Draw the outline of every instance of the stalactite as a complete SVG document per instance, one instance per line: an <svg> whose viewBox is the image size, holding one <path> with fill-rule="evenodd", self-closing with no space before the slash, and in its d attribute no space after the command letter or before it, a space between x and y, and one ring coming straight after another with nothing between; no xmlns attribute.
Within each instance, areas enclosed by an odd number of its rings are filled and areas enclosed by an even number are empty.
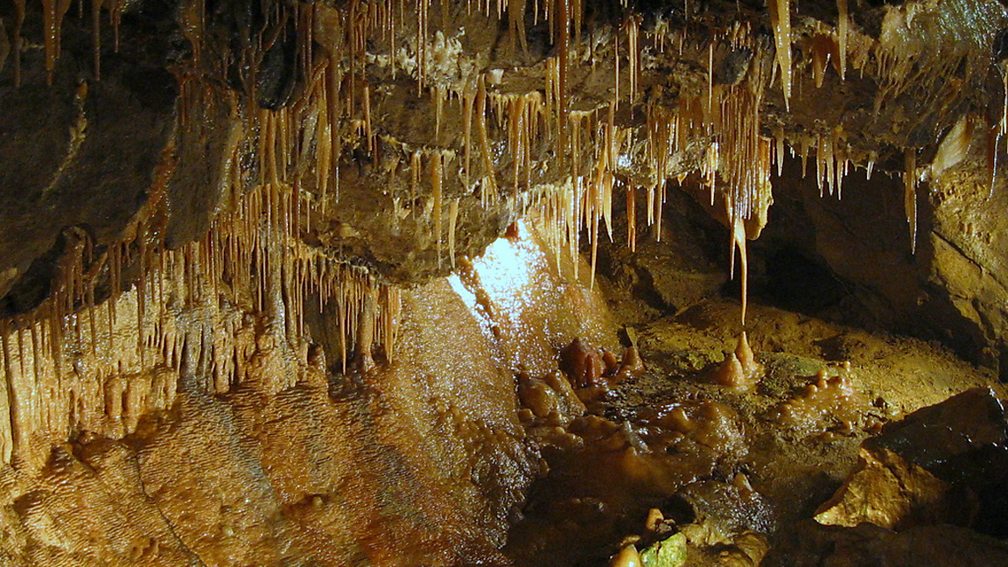
<svg viewBox="0 0 1008 567"><path fill-rule="evenodd" d="M785 137L782 127L778 126L775 130L774 137L776 144L775 160L777 165L777 174L779 178L783 175L783 167L785 156L784 152L785 144Z"/></svg>
<svg viewBox="0 0 1008 567"><path fill-rule="evenodd" d="M471 83L467 83L463 97L463 129L464 135L463 150L464 154L463 163L463 176L465 188L468 192L470 188L471 178L471 141L472 119L473 108L476 96L475 89Z"/></svg>
<svg viewBox="0 0 1008 567"><path fill-rule="evenodd" d="M366 82L363 88L364 104L364 118L365 130L368 153L371 157L375 156L376 146L376 139L372 125L371 114L370 91L370 86ZM441 102L439 97L438 104L440 107Z"/></svg>
<svg viewBox="0 0 1008 567"><path fill-rule="evenodd" d="M52 85L55 70L55 66L60 54L61 34L62 21L70 5L70 0L42 0L43 16L43 29L45 60L45 65L47 76L47 84ZM19 8L23 13L23 6Z"/></svg>
<svg viewBox="0 0 1008 567"><path fill-rule="evenodd" d="M383 287L382 292L381 313L383 348L385 352L386 358L389 363L393 363L395 354L396 324L399 318L401 305L399 290L392 287Z"/></svg>
<svg viewBox="0 0 1008 567"><path fill-rule="evenodd" d="M1008 74L1002 68L1001 72L1003 100L1000 118L996 124L988 130L987 151L987 162L990 179L990 186L988 194L988 198L993 197L997 177L998 161L998 149L1000 140L1008 133Z"/></svg>
<svg viewBox="0 0 1008 567"><path fill-rule="evenodd" d="M638 81L640 70L639 24L641 23L636 15L631 15L627 20L628 49L630 94L631 111L637 99L638 89Z"/></svg>
<svg viewBox="0 0 1008 567"><path fill-rule="evenodd" d="M508 127L508 146L512 156L513 198L517 200L519 192L519 173L524 162L524 157L526 149L526 140L524 135L526 130L525 117L525 98L521 96L515 96L509 98Z"/></svg>
<svg viewBox="0 0 1008 567"><path fill-rule="evenodd" d="M182 33L189 42L192 50L192 56L193 66L198 69L201 65L203 44L205 31L204 26L204 0L186 0L182 5L179 13ZM119 4L123 0L109 0L114 4ZM116 9L110 6L110 13Z"/></svg>
<svg viewBox="0 0 1008 567"><path fill-rule="evenodd" d="M15 12L15 18L13 36L13 44L12 49L14 57L14 64L15 86L20 88L22 75L21 62L21 55L23 48L21 31L25 16L25 0L13 0Z"/></svg>
<svg viewBox="0 0 1008 567"><path fill-rule="evenodd" d="M418 20L416 40L417 50L416 58L418 69L418 93L422 91L426 77L426 43L428 19L428 12L429 0L417 0L418 8Z"/></svg>
<svg viewBox="0 0 1008 567"><path fill-rule="evenodd" d="M838 17L837 30L839 49L839 63L841 80L845 79L847 63L847 42L849 26L848 0L837 0Z"/></svg>
<svg viewBox="0 0 1008 567"><path fill-rule="evenodd" d="M109 13L113 31L113 48L115 53L119 53L120 36L119 32L123 7L125 0L110 0ZM201 30L204 24L203 20L205 9L205 0L192 0L197 7L196 9L200 19L199 23Z"/></svg>
<svg viewBox="0 0 1008 567"><path fill-rule="evenodd" d="M333 153L331 125L328 113L328 105L323 103L320 107L320 116L316 124L317 163L316 170L316 184L320 189L321 212L325 216L329 179L332 172Z"/></svg>
<svg viewBox="0 0 1008 567"><path fill-rule="evenodd" d="M433 97L435 108L435 143L437 143L440 138L441 127L443 111L443 107L445 92L443 87L439 86L435 86L432 90Z"/></svg>
<svg viewBox="0 0 1008 567"><path fill-rule="evenodd" d="M497 190L495 170L492 159L486 120L486 111L487 95L484 76L479 77L476 98L476 106L477 128L480 141L480 147L483 166L481 181L481 203L485 206L497 199Z"/></svg>
<svg viewBox="0 0 1008 567"><path fill-rule="evenodd" d="M440 268L442 255L442 199L444 167L444 156L438 152L431 157L430 166L431 183L432 187L433 221L433 229L435 236L437 260Z"/></svg>
<svg viewBox="0 0 1008 567"><path fill-rule="evenodd" d="M41 373L40 365L42 360L39 352L45 348L40 344L41 340L39 337L40 332L45 338L45 330L46 320L42 319L37 324L33 324L28 328L30 338L32 366L32 386L37 389L43 377Z"/></svg>
<svg viewBox="0 0 1008 567"><path fill-rule="evenodd" d="M989 187L988 198L992 197L997 180L998 158L998 149L1000 140L1002 136L997 125L988 129L986 143L986 162L990 182Z"/></svg>
<svg viewBox="0 0 1008 567"><path fill-rule="evenodd" d="M708 44L707 86L707 113L712 113L714 98L713 83L713 43Z"/></svg>
<svg viewBox="0 0 1008 567"><path fill-rule="evenodd" d="M810 40L811 62L814 81L816 88L821 88L823 84L828 63L834 51L838 51L835 40L832 34L819 32L815 34Z"/></svg>
<svg viewBox="0 0 1008 567"><path fill-rule="evenodd" d="M628 246L631 252L636 252L636 202L635 198L636 194L635 188L628 186L626 196L626 211L627 233L627 238Z"/></svg>
<svg viewBox="0 0 1008 567"><path fill-rule="evenodd" d="M915 254L917 233L917 212L916 189L917 178L916 175L916 150L908 147L905 151L905 170L903 175L904 187L904 207L906 218L908 224L911 250L911 254Z"/></svg>
<svg viewBox="0 0 1008 567"><path fill-rule="evenodd" d="M101 79L101 70L100 66L101 56L101 39L100 16L103 0L91 0L92 31L93 59L94 74L97 81Z"/></svg>
<svg viewBox="0 0 1008 567"><path fill-rule="evenodd" d="M411 205L416 202L419 186L422 173L422 157L418 150L411 155L410 173L411 171L410 199Z"/></svg>
<svg viewBox="0 0 1008 567"><path fill-rule="evenodd" d="M448 240L449 255L451 267L454 271L456 262L455 257L456 226L459 206L459 198L456 197L450 202L449 207Z"/></svg>
<svg viewBox="0 0 1008 567"><path fill-rule="evenodd" d="M525 18L526 0L507 0L509 22L508 33L511 52L514 57L516 53L515 38L516 34L523 53L526 58L528 57L528 50L526 36ZM537 2L537 0L532 1Z"/></svg>
<svg viewBox="0 0 1008 567"><path fill-rule="evenodd" d="M790 0L768 0L771 25L774 34L776 51L776 59L780 72L781 84L786 106L789 106L789 100L791 95L792 69L791 46Z"/></svg>
<svg viewBox="0 0 1008 567"><path fill-rule="evenodd" d="M618 107L620 96L620 66L619 45L619 41L612 41L613 47L614 79L614 89L613 102Z"/></svg>
<svg viewBox="0 0 1008 567"><path fill-rule="evenodd" d="M12 355L9 341L10 329L8 321L0 321L0 353L3 357L4 362L3 367L5 377L3 384L5 391L4 400L7 410L9 442L4 444L0 459L5 463L11 463L13 454L19 449L18 427L19 423L18 414L20 406L19 400L15 392L15 382L11 360Z"/></svg>
<svg viewBox="0 0 1008 567"><path fill-rule="evenodd" d="M748 269L747 246L747 239L744 222L742 218L729 212L732 228L733 247L737 248L739 254L741 289L741 323L744 328L746 321L748 289ZM729 211L733 208L729 205Z"/></svg>

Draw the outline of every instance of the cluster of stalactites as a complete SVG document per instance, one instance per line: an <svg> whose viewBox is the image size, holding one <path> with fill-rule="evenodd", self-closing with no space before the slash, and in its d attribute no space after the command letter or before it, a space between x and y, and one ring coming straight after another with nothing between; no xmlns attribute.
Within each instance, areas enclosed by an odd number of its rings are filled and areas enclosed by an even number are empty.
<svg viewBox="0 0 1008 567"><path fill-rule="evenodd" d="M600 228L604 226L609 237L612 238L612 202L614 189L618 187L616 179L616 160L624 148L629 130L616 127L614 119L614 104L610 104L605 110L571 113L568 129L573 149L570 167L571 174L563 178L562 183L537 186L526 201L539 221L548 244L553 248L558 270L564 251L569 258L576 260L580 247L580 235L585 227L591 249L591 284L593 286ZM629 216L635 208L633 188L627 191ZM580 156L582 140L594 150L593 155ZM582 172L582 158L591 166L586 172ZM577 278L577 261L572 264ZM632 232L628 236L632 242L634 236ZM635 226L635 221L630 221L629 226Z"/></svg>
<svg viewBox="0 0 1008 567"><path fill-rule="evenodd" d="M349 353L355 344L381 344L389 360L394 355L395 327L398 318L399 290L379 282L363 269L355 268L305 243L303 236L312 231L312 217L326 217L327 206L339 205L339 138L340 120L348 119L358 131L360 145L375 151L378 145L370 121L368 89L364 88L359 114L353 115L351 102L352 94L332 87L341 83L329 60L318 63L302 97L294 104L274 111L260 110L247 118L246 131L254 142L258 165L254 191L242 194L243 178L239 160L233 159L231 203L237 204L232 211L216 216L208 238L226 234L226 249L239 255L238 265L250 270L242 275L251 282L258 272L258 279L248 289L256 290L255 309L261 313L269 307L263 294L271 288L265 266L279 266L279 283L287 313L298 337L304 333L303 315L306 298L317 295L320 311L327 302L336 301L339 315L341 365L345 372ZM445 166L451 155L430 154L427 166L434 206L431 211L433 230L437 233L439 256L441 245L442 184ZM448 204L449 256L454 256L454 234L458 206L455 200ZM414 155L414 190L423 176L419 154ZM182 106L208 103L206 98L196 95L186 99L184 92ZM314 177L315 193L308 191L303 186L307 175ZM251 230L260 221L268 231ZM233 233L229 227L245 227L245 232ZM262 249L261 238L274 238ZM362 324L361 317L375 318L373 322ZM242 248L242 242L251 242L252 248ZM276 244L275 259L268 254ZM192 112L181 110L182 120ZM367 336L359 336L364 328Z"/></svg>
<svg viewBox="0 0 1008 567"><path fill-rule="evenodd" d="M599 228L603 224L611 234L612 192L619 184L617 161L624 148L632 145L634 133L613 123L620 104L638 105L647 33L656 51L677 43L682 51L683 34L659 25L649 32L642 29L640 16L628 12L610 44L615 70L611 100L592 111L571 111L568 80L572 49L580 43L583 6L579 0L536 1L532 9L534 21L546 20L555 51L546 61L543 91L509 94L490 88L492 70L460 83L446 83L429 76L430 0L416 0L416 78L419 92L430 92L436 111L435 141L440 139L444 103L456 100L462 115L464 142L461 159L448 150L413 150L410 159L411 204L423 187L430 186L428 213L440 264L445 231L450 265L455 266L454 246L459 197L445 198L453 160L465 190L476 187L485 208L504 198L523 211L534 202L555 246L576 255L582 229L587 228L594 268ZM348 139L376 159L381 147L371 107L372 88L365 72L368 42L379 40L394 52L411 9L404 0L367 3L352 0L343 12L319 4L294 3L300 65L306 78L298 100L278 111L262 111L255 117L262 182L273 188L291 186L291 214L284 216L290 235L309 230L313 210L323 214L339 196L339 162ZM779 79L786 103L790 104L796 69L792 65L791 0L767 0L768 13L774 37L772 53L751 38L747 25L736 25L709 41L707 93L681 96L676 108L646 105L646 147L654 182L645 187L647 220L659 236L667 179L672 175L671 158L691 140L709 139L700 164L701 179L710 186L712 207L721 194L735 247L740 250L745 275L746 222L770 205L772 163L780 170L786 149L783 130L764 137L760 110L765 89ZM840 79L846 76L851 30L847 0L838 0L836 29L820 29L799 44L810 65L816 87L821 87L831 61ZM816 176L821 191L842 196L842 181L849 168L849 155L842 129L836 128L799 145L804 169L810 146L816 151ZM898 95L913 83L912 58L900 54L900 41L882 39L874 51L883 86L878 101ZM205 6L203 0L187 0L180 13L185 35L192 46L193 69L199 69L205 41ZM512 45L527 49L524 0L476 2L475 9L500 18L507 9ZM534 150L551 140L557 168L571 171L567 181L551 187L533 187ZM742 76L729 84L714 80L715 43L753 54ZM47 70L51 71L59 51L59 24L67 8L62 0L44 1ZM501 190L489 129L495 118L497 129L506 132L506 148L511 158L511 191ZM905 201L912 242L916 232L916 153L907 152ZM629 246L634 249L637 235L636 202L638 187L626 187ZM179 119L186 121L192 103L187 82L200 85L199 73L184 75ZM965 60L972 70L976 62L957 52L927 77L934 78ZM314 167L316 193L302 197L300 173ZM100 0L94 0L96 67L98 73ZM263 45L252 43L241 58L253 62L261 60ZM108 5L114 25L122 9L117 0ZM19 30L25 3L16 1ZM269 222L277 214L272 206L264 207ZM863 71L865 56L850 63ZM896 18L900 12L894 8L886 16ZM304 167L306 153L312 166Z"/></svg>
<svg viewBox="0 0 1008 567"><path fill-rule="evenodd" d="M760 106L764 89L770 81L770 60L757 50L745 27L736 27L724 38L732 50L747 49L756 52L745 78L734 84L715 84L711 67L707 92L699 96L682 96L676 108L650 104L645 109L646 137L645 146L653 183L643 188L646 196L646 222L659 235L668 177L683 174L672 170L672 158L696 139L709 140L702 164L702 176L710 186L712 206L720 188L731 226L739 226L770 204L770 170L775 156L778 162L783 158L780 148L774 155L772 141L761 134ZM556 124L541 133L552 136L559 167L564 171L569 165L570 175L561 182L536 188L530 199L545 230L546 238L558 252L565 247L571 257L577 254L582 229L588 228L593 279L600 225L612 236L612 194L619 185L617 174L619 157L633 143L634 127L623 128L614 121L615 111L625 96L632 107L638 96L641 40L637 17L629 17L622 29L626 35L627 56L630 92L620 94L618 39L614 44L617 64L614 97L607 106L590 111L565 112L559 78L560 64L550 60L547 66L544 111L545 125ZM526 164L522 155L513 150L528 148L528 136L522 137L514 126L523 124L523 114L527 106L511 104L508 120L516 189L519 182L519 164ZM637 187L626 187L627 211L627 243L633 250L636 246L637 228L636 209ZM745 231L733 230L733 243L742 248L745 244ZM665 42L655 39L654 46L663 46ZM582 156L584 146L590 155Z"/></svg>
<svg viewBox="0 0 1008 567"><path fill-rule="evenodd" d="M234 158L229 210L217 216L205 236L176 250L165 249L162 239L168 213L164 190L173 165L171 147L165 153L148 201L119 241L98 252L86 232L69 228L49 297L32 312L0 321L0 368L5 404L0 404L0 458L7 463L29 449L33 440L63 440L70 432L85 429L125 435L143 413L170 406L179 376L205 377L205 390L221 394L246 380L260 336L271 333L255 326L261 316L290 351L307 342L304 314L334 304L338 317L340 361L345 370L351 352L371 358L372 345L381 345L387 359L392 360L400 302L398 289L380 283L366 273L305 244L302 238L318 205L307 199L295 175L299 134L304 128L295 110L263 111L249 119L258 143L260 182L246 192ZM198 86L189 85L190 103L200 99ZM296 371L285 375L296 381Z"/></svg>
<svg viewBox="0 0 1008 567"><path fill-rule="evenodd" d="M42 42L47 84L52 84L61 51L62 30L63 22L67 16L72 4L71 0L42 0ZM114 51L119 52L119 28L124 4L123 0L90 0L90 14L92 31L93 69L95 77L100 79L101 71L101 31L102 9L106 9L113 32ZM13 0L14 10L13 37L12 48L15 86L20 86L22 81L21 54L25 46L25 39L22 32L27 6L25 0ZM84 4L82 0L78 5L78 17L84 18Z"/></svg>

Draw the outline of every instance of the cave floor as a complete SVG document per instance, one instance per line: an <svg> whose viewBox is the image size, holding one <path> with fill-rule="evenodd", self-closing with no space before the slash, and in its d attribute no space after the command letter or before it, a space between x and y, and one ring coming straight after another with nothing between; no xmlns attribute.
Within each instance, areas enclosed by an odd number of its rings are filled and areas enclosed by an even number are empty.
<svg viewBox="0 0 1008 567"><path fill-rule="evenodd" d="M505 552L517 565L605 565L625 544L634 543L641 549L657 538L652 509L660 509L666 534L677 531L687 535L689 564L758 564L765 553L799 521L812 517L856 468L860 444L888 422L973 387L992 388L1003 399L1004 391L991 372L965 363L937 344L856 329L764 305L749 305L747 337L759 365L751 381L732 387L719 384L719 370L736 347L740 327L738 301L706 298L671 315L658 316L631 292L603 280L601 285L617 325L623 325L624 343L634 338L646 369L624 380L599 378L600 385L574 389L587 408L583 416L563 415L564 404L556 400L545 409L535 407L536 396L521 396L535 411L523 415L529 434L542 445L541 478L533 485L521 515L511 529ZM524 379L558 399L571 394L551 376Z"/></svg>

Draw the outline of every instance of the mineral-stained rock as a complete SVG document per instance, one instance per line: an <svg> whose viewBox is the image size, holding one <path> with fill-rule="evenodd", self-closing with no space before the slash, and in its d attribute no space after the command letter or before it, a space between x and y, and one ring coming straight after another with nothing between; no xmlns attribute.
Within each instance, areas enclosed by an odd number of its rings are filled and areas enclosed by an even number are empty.
<svg viewBox="0 0 1008 567"><path fill-rule="evenodd" d="M676 494L667 505L674 519L679 514L679 521L686 520L687 524L682 528L693 545L710 545L729 542L735 537L745 532L767 533L774 528L774 515L767 501L758 493L751 490L741 489L732 484L709 480L689 484Z"/></svg>
<svg viewBox="0 0 1008 567"><path fill-rule="evenodd" d="M949 482L964 482L981 485L1000 481L1008 472L1004 464L1008 463L1008 423L1003 405L991 389L971 389L936 405L920 409L901 420L885 425L879 436L866 441L864 445L867 450L876 453L886 450L896 453L909 463L925 468L939 478Z"/></svg>
<svg viewBox="0 0 1008 567"><path fill-rule="evenodd" d="M967 524L975 505L971 507L967 501L955 499L947 484L936 478L920 466L908 463L895 453L885 450L874 453L862 449L860 468L849 477L832 498L820 507L814 519L823 524L853 527L865 522L891 529L900 529L922 523L952 523Z"/></svg>
<svg viewBox="0 0 1008 567"><path fill-rule="evenodd" d="M1008 422L1003 404L991 390L976 388L957 395L941 403L918 410L900 421L887 424L879 436L864 441L864 449L878 459L891 452L895 453L911 467L921 467L952 486L953 498L959 499L962 509L944 520L962 525L970 525L983 532L1003 537L1008 534L1008 498L1004 495L1008 484Z"/></svg>

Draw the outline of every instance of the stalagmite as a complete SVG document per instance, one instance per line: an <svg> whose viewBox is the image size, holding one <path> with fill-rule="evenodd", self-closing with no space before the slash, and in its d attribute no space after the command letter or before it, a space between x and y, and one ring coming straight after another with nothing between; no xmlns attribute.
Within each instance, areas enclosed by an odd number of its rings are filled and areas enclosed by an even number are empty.
<svg viewBox="0 0 1008 567"><path fill-rule="evenodd" d="M740 335L738 341L734 354L735 354L747 376L753 376L761 369L760 365L756 360L754 353L749 344L746 332L744 330Z"/></svg>
<svg viewBox="0 0 1008 567"><path fill-rule="evenodd" d="M746 383L745 376L745 372L739 360L734 352L729 352L726 356L725 361L717 367L712 377L714 382L719 385L734 388L743 389Z"/></svg>
<svg viewBox="0 0 1008 567"><path fill-rule="evenodd" d="M724 362L715 368L711 377L716 384L739 390L747 390L755 386L763 369L762 365L757 362L753 352L749 345L745 331L743 331L739 337L735 350L726 353Z"/></svg>

